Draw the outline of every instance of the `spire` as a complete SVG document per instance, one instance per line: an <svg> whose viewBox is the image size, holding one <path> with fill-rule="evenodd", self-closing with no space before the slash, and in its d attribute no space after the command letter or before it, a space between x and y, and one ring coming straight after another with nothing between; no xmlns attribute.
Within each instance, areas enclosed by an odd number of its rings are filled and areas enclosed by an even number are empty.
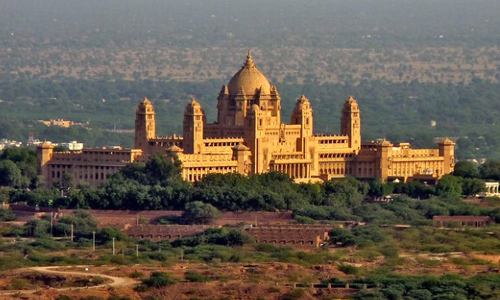
<svg viewBox="0 0 500 300"><path fill-rule="evenodd" d="M227 94L229 94L228 87L225 85L223 85L219 94L219 96L229 95Z"/></svg>
<svg viewBox="0 0 500 300"><path fill-rule="evenodd" d="M251 52L250 48L247 52L247 57L245 62L244 67L249 68L254 68L255 66L255 65L252 58Z"/></svg>
<svg viewBox="0 0 500 300"><path fill-rule="evenodd" d="M196 100L194 96L192 97L191 98L190 104L193 106L199 105L199 104Z"/></svg>

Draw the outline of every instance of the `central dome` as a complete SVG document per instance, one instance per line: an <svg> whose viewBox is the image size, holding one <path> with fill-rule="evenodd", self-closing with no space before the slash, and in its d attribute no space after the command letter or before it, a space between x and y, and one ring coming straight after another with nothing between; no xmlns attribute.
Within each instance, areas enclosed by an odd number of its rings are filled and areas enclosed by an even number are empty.
<svg viewBox="0 0 500 300"><path fill-rule="evenodd" d="M243 66L232 78L229 82L228 86L228 90L230 95L237 95L241 87L243 89L246 95L255 95L259 89L261 93L266 94L270 94L270 84L266 77L257 69L253 61L250 51L248 51L247 58Z"/></svg>

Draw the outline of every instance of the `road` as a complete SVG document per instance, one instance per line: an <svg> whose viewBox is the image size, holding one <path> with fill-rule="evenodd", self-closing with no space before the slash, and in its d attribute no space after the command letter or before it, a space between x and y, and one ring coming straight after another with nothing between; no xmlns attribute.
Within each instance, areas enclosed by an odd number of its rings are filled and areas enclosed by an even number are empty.
<svg viewBox="0 0 500 300"><path fill-rule="evenodd" d="M60 291L87 289L94 289L106 287L119 287L130 286L138 284L137 281L127 277L117 277L103 274L99 273L71 271L63 271L58 269L64 268L64 266L46 266L42 267L34 267L23 269L27 271L32 271L46 273L62 275L89 276L98 276L113 281L109 283L88 287L75 287L53 288L50 289ZM43 289L38 289L36 290L24 290L16 291L0 292L0 295L11 295L20 293L23 294L29 294ZM90 268L93 266L71 266L71 268L77 267L80 268Z"/></svg>

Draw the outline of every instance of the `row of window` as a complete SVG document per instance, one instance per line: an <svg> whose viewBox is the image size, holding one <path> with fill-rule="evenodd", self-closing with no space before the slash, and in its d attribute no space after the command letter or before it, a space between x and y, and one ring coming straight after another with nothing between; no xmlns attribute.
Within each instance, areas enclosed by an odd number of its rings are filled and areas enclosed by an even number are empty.
<svg viewBox="0 0 500 300"><path fill-rule="evenodd" d="M319 140L319 144L343 144L347 143L347 140L343 140L333 139L331 140Z"/></svg>
<svg viewBox="0 0 500 300"><path fill-rule="evenodd" d="M108 178L110 174L108 174L96 172L94 176L94 173L88 174L79 174L78 179L82 179L87 180L87 179L94 180L103 180ZM64 171L51 171L51 177L54 178L59 179L63 178L66 172Z"/></svg>
<svg viewBox="0 0 500 300"><path fill-rule="evenodd" d="M351 152L350 154L346 153L329 153L325 154L319 154L319 158L321 159L328 158L352 158L354 156Z"/></svg>
<svg viewBox="0 0 500 300"><path fill-rule="evenodd" d="M75 166L75 168L85 169L85 170L89 169L93 169L100 170L98 169L104 170L104 169L108 170L114 167L106 166L88 166L84 165L82 166ZM66 165L54 164L50 166L53 168L69 169L70 169L74 167L73 165Z"/></svg>

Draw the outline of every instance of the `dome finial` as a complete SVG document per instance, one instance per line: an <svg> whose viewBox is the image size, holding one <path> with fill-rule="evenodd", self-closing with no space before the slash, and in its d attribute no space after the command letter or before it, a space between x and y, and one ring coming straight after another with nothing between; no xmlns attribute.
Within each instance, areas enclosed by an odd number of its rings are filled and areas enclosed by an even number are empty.
<svg viewBox="0 0 500 300"><path fill-rule="evenodd" d="M249 48L247 52L247 57L245 62L244 67L251 68L255 67L255 65L252 58L251 51Z"/></svg>

